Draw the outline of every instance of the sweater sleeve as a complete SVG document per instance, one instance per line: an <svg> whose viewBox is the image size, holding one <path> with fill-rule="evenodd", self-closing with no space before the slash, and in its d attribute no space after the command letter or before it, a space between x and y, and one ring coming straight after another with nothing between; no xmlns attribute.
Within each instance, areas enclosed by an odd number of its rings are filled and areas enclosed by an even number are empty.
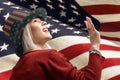
<svg viewBox="0 0 120 80"><path fill-rule="evenodd" d="M79 70L70 63L68 59L65 58L63 54L59 53L58 54L55 50L55 53L54 51L50 57L49 61L48 62L48 71L55 80L100 80L101 73L102 69L102 64L104 60L104 59L105 58L100 55L93 53L94 54L90 54L89 59L88 65L82 69Z"/></svg>

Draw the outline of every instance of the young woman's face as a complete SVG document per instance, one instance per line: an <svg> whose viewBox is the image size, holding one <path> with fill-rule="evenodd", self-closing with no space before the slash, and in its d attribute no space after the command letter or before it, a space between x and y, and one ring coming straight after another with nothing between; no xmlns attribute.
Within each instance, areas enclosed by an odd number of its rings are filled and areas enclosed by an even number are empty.
<svg viewBox="0 0 120 80"><path fill-rule="evenodd" d="M44 43L52 38L52 37L49 31L48 30L47 23L46 22L39 19L39 18L35 18L28 24L30 25L33 37L33 41L36 43Z"/></svg>

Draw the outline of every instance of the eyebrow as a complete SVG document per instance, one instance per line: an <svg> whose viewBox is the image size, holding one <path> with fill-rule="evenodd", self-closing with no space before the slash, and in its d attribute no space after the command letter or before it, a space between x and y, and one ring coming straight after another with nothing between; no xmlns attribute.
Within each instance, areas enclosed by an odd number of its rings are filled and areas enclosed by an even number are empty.
<svg viewBox="0 0 120 80"><path fill-rule="evenodd" d="M30 21L37 20L39 19L41 22L42 20L38 18L35 18Z"/></svg>
<svg viewBox="0 0 120 80"><path fill-rule="evenodd" d="M42 21L44 19L42 17L38 16L37 16L33 19L38 18Z"/></svg>

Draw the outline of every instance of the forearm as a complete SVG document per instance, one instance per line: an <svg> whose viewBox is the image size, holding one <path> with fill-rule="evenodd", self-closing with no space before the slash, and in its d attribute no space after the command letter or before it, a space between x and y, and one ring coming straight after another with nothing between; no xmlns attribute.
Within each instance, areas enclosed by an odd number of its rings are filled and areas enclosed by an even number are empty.
<svg viewBox="0 0 120 80"><path fill-rule="evenodd" d="M98 54L94 53L93 53L91 54L90 55L88 65L84 68L81 70L85 71L86 76L85 74L86 78L87 78L91 80L100 80L102 69L102 65L105 58L102 56Z"/></svg>
<svg viewBox="0 0 120 80"><path fill-rule="evenodd" d="M100 80L101 79L102 65L105 58L102 56L98 54L94 53L93 53L91 54L90 55L88 65L83 68L79 70L73 70L71 74L71 78L70 76L69 80Z"/></svg>

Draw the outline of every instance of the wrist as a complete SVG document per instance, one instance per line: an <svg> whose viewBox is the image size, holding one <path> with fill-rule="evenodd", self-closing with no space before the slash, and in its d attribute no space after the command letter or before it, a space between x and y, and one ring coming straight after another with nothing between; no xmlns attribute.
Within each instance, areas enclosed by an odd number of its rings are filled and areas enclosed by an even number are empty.
<svg viewBox="0 0 120 80"><path fill-rule="evenodd" d="M90 51L91 50L99 50L100 49L100 45L91 45Z"/></svg>
<svg viewBox="0 0 120 80"><path fill-rule="evenodd" d="M89 50L90 55L91 53L95 53L101 55L101 54L100 50L92 49L94 50Z"/></svg>

